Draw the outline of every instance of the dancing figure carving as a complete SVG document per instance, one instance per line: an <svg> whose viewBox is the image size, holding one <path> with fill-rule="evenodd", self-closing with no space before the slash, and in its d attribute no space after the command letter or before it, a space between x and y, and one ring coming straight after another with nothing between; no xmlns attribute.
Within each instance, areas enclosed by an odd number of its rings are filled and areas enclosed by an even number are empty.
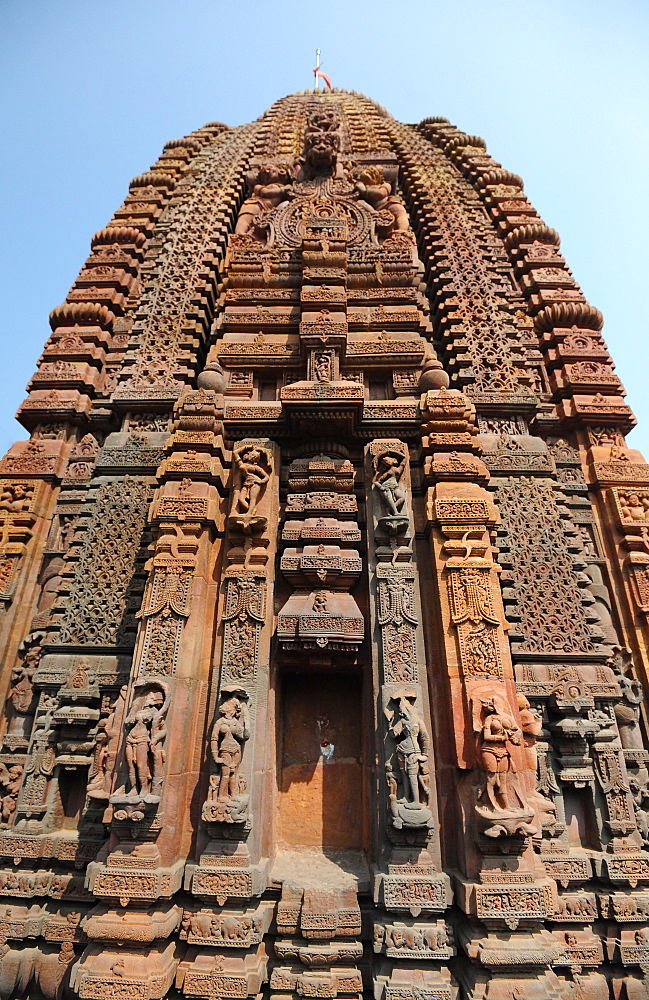
<svg viewBox="0 0 649 1000"><path fill-rule="evenodd" d="M401 535L407 530L409 523L407 507L407 493L403 480L406 464L406 455L396 450L387 450L375 455L374 464L375 471L373 484L379 495L384 508L388 512L379 518L377 527L389 535Z"/></svg>
<svg viewBox="0 0 649 1000"><path fill-rule="evenodd" d="M267 518L257 514L257 507L270 478L271 460L267 451L254 445L246 444L236 449L233 454L234 476L234 489L230 517L231 523L245 534L256 533L263 530L267 523Z"/></svg>

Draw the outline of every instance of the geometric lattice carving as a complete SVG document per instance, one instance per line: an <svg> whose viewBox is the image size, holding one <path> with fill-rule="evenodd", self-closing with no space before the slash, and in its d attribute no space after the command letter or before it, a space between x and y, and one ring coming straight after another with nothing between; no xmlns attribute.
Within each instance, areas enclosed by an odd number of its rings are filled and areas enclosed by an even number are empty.
<svg viewBox="0 0 649 1000"><path fill-rule="evenodd" d="M61 628L61 641L66 643L111 645L115 643L126 606L127 589L131 580L147 513L149 490L145 481L126 478L121 481L102 485L97 494L95 513L85 535L84 543Z"/></svg>
<svg viewBox="0 0 649 1000"><path fill-rule="evenodd" d="M132 366L125 369L129 378L118 386L116 397L143 394L150 398L162 398L178 395L182 384L178 377L191 355L182 354L192 342L190 333L196 326L190 291L196 286L206 253L210 252L221 235L223 224L242 174L246 155L259 126L253 123L236 130L222 133L196 161L194 176L186 189L184 199L170 205L164 217L164 236L154 272L144 287L133 331L138 343Z"/></svg>
<svg viewBox="0 0 649 1000"><path fill-rule="evenodd" d="M511 585L504 596L513 602L508 613L509 619L520 620L517 629L524 639L517 647L520 651L556 653L581 653L593 651L595 647L582 602L582 593L564 532L564 522L557 507L555 490L551 484L524 479L501 481L496 490L496 502L502 518L508 552L502 562L511 564Z"/></svg>
<svg viewBox="0 0 649 1000"><path fill-rule="evenodd" d="M502 391L514 394L528 394L516 324L503 292L503 286L489 264L484 244L480 238L480 229L485 227L471 187L449 169L448 160L440 151L399 123L391 122L387 126L407 164L405 172L408 183L417 182L418 194L424 208L428 238L435 242L435 252L445 275L441 296L445 301L446 313L444 337L448 337L447 350L455 338L462 338L462 351L471 365L462 364L461 378L471 396Z"/></svg>

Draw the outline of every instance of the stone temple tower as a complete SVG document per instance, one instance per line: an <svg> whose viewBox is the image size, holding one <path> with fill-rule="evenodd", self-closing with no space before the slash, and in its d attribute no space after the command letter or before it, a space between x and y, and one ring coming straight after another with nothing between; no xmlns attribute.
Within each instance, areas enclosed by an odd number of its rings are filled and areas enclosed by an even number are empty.
<svg viewBox="0 0 649 1000"><path fill-rule="evenodd" d="M14 445L0 464L1 741L0 750L0 999L322 998L398 1000L636 1000L646 998L649 969L649 760L645 701L649 604L649 467L624 441L633 421L601 334L602 316L585 299L561 256L558 237L525 199L521 179L490 158L483 142L437 117L404 126L365 96L337 91L286 96L254 123L233 129L216 122L168 144L151 170L133 179L124 203L99 233L67 300L50 314L51 332L19 416L31 437Z"/></svg>

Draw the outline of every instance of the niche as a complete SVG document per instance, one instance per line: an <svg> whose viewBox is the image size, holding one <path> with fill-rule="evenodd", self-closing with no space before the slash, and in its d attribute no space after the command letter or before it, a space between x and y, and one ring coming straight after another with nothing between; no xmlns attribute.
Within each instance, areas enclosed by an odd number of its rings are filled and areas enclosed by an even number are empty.
<svg viewBox="0 0 649 1000"><path fill-rule="evenodd" d="M86 770L80 769L73 769L67 770L60 768L58 778L58 787L61 804L62 814L61 828L73 830L77 829L86 796L87 774Z"/></svg>
<svg viewBox="0 0 649 1000"><path fill-rule="evenodd" d="M567 838L570 846L596 850L601 849L597 831L597 824L591 791L586 788L574 788L564 787L564 800L566 831Z"/></svg>
<svg viewBox="0 0 649 1000"><path fill-rule="evenodd" d="M282 849L309 848L323 850L361 850L364 845L364 804L362 770L362 703L361 680L356 674L304 673L285 673L282 679L278 720L278 841Z"/></svg>

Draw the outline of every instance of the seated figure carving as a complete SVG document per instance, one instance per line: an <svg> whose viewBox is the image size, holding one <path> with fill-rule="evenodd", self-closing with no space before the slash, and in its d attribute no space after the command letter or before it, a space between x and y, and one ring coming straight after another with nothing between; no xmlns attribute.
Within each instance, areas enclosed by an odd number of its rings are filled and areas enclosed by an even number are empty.
<svg viewBox="0 0 649 1000"><path fill-rule="evenodd" d="M380 238L385 238L395 231L406 231L410 229L408 214L400 198L393 193L393 185L385 178L381 169L374 165L368 165L355 172L356 182L356 188L360 197L368 203L379 215L376 222L376 227Z"/></svg>
<svg viewBox="0 0 649 1000"><path fill-rule="evenodd" d="M270 163L260 166L251 194L243 203L239 212L234 232L239 235L244 235L248 234L261 241L266 241L267 231L260 223L262 214L278 207L279 204L288 198L292 180L289 168L283 165L274 163Z"/></svg>

